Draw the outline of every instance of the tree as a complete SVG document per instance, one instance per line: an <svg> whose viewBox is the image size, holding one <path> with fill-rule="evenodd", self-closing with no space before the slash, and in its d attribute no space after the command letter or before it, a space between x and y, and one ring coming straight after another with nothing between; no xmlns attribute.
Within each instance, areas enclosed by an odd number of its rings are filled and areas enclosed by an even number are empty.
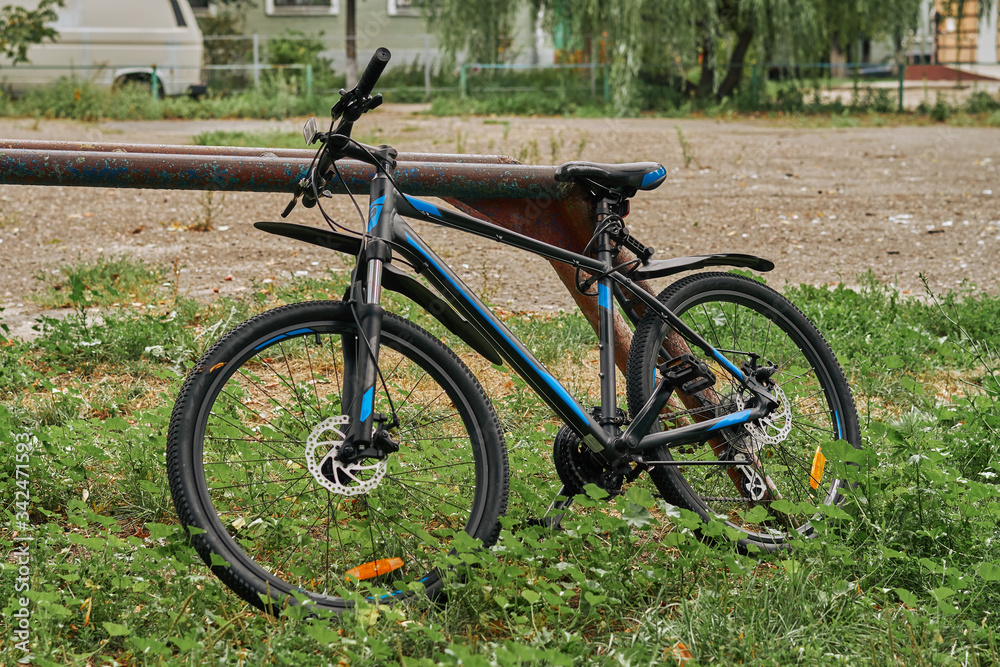
<svg viewBox="0 0 1000 667"><path fill-rule="evenodd" d="M355 0L347 0L346 5L345 26L346 84L347 89L352 89L356 84L358 80L357 55L356 52L356 25Z"/></svg>
<svg viewBox="0 0 1000 667"><path fill-rule="evenodd" d="M544 8L550 29L567 27L576 35L604 39L614 106L617 115L627 115L636 111L640 79L677 82L684 93L705 101L717 101L735 94L744 77L744 66L752 56L763 62L778 58L788 62L827 62L833 51L846 48L862 39L877 39L887 36L895 40L897 53L902 53L902 38L916 25L920 0L509 0L439 0L428 11L429 24L440 34L442 47L453 55L464 49L468 61L497 62L501 50L497 36L509 33L513 19L522 7ZM690 67L697 69L697 84L687 82Z"/></svg>
<svg viewBox="0 0 1000 667"><path fill-rule="evenodd" d="M48 25L58 19L56 8L64 6L64 0L40 0L36 9L32 10L17 6L6 5L0 8L0 51L9 58L14 65L29 62L27 51L30 45L41 43L45 40L54 41L58 38L58 32Z"/></svg>
<svg viewBox="0 0 1000 667"><path fill-rule="evenodd" d="M466 61L476 63L503 63L512 53L510 48L515 16L525 3L519 0L440 0L436 2L428 2L424 5L429 24L439 35L441 47L452 56L464 51Z"/></svg>

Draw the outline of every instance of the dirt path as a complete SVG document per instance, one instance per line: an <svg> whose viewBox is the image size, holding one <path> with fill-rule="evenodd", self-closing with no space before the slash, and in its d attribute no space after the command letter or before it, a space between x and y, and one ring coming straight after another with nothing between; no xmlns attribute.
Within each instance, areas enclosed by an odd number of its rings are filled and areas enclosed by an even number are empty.
<svg viewBox="0 0 1000 667"><path fill-rule="evenodd" d="M856 282L857 275L871 269L880 280L897 283L903 290L919 292L921 272L936 290L954 289L967 280L990 292L1000 291L1000 129L931 127L804 129L747 121L640 119L627 120L522 118L502 119L425 118L414 107L388 106L366 118L358 133L409 151L505 153L539 165L577 159L613 162L656 159L667 167L669 178L658 190L636 197L628 221L634 234L666 256L721 251L755 253L776 261L770 284ZM180 290L200 298L248 288L253 282L344 265L340 255L254 231L249 223L276 218L288 199L285 195L234 193L208 200L202 192L98 189L4 185L0 187L0 304L6 308L1 318L24 336L39 311L26 297L42 285L37 277L75 259L124 254L180 266ZM477 238L430 227L420 230L445 257L463 252L462 268L473 287L486 290L494 302L525 311L573 307L570 297L544 261ZM153 143L188 143L194 134L209 129L300 128L301 121L114 122L98 124L0 119L1 137ZM356 225L358 216L347 197L337 197L330 209L343 221ZM211 215L214 232L192 232L186 227ZM297 208L291 220L318 225L315 213Z"/></svg>

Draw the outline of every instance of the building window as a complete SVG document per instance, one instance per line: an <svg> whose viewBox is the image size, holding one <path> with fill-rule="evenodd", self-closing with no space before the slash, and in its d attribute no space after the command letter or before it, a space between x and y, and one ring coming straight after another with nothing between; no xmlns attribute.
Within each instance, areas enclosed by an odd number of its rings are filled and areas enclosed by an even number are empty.
<svg viewBox="0 0 1000 667"><path fill-rule="evenodd" d="M196 16L214 16L216 12L215 4L209 0L189 0L189 4Z"/></svg>
<svg viewBox="0 0 1000 667"><path fill-rule="evenodd" d="M423 8L426 4L426 0L388 0L388 4L387 13L391 16L422 16Z"/></svg>
<svg viewBox="0 0 1000 667"><path fill-rule="evenodd" d="M339 7L338 0L265 0L265 13L269 16L291 16L314 15L338 15Z"/></svg>

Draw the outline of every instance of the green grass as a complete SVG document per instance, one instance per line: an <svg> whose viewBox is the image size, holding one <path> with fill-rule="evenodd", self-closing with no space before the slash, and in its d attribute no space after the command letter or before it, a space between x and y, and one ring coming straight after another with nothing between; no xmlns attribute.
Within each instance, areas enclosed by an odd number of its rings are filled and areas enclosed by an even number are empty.
<svg viewBox="0 0 1000 667"><path fill-rule="evenodd" d="M61 267L53 273L35 275L44 285L42 290L32 295L32 301L44 308L53 308L73 306L109 306L124 302L135 302L147 304L159 295L167 274L167 269L123 256L103 257L93 262L78 261Z"/></svg>
<svg viewBox="0 0 1000 667"><path fill-rule="evenodd" d="M303 149L307 148L301 133L294 133L278 131L225 131L217 130L202 132L192 138L192 144L208 146L265 147L280 148L294 148Z"/></svg>
<svg viewBox="0 0 1000 667"><path fill-rule="evenodd" d="M784 290L823 330L851 378L859 404L865 449L858 452L830 450L828 464L858 482L841 511L831 511L819 524L820 536L783 555L750 557L694 539L695 515L660 505L643 486L633 486L608 509L601 498L579 498L559 533L525 524L543 512L559 486L548 457L557 424L524 384L481 363L503 424L511 461L511 504L497 548L467 555L475 564L449 584L446 606L417 600L393 608L361 602L358 611L338 618L307 618L295 607L273 620L247 608L201 564L176 524L165 480L163 455L170 410L184 370L204 347L239 320L278 303L342 295L346 273L262 285L243 300L204 304L185 301L165 287L141 308L126 307L97 321L72 312L61 322L43 321L43 335L31 343L0 338L0 471L7 488L16 489L15 464L26 460L31 531L28 604L34 664L332 664L481 665L671 664L679 642L691 651L693 664L987 665L1000 662L996 609L1000 606L1000 389L997 356L1000 298L971 289L922 299L906 298L868 276L858 289L791 286ZM593 335L580 314L541 317L504 315L559 378L588 363ZM122 288L117 272L81 263L62 275L86 276L90 293ZM387 306L446 336L417 304L391 297ZM4 558L0 590L14 591L18 574L13 558ZM6 635L0 646L0 663L12 664L24 655ZM21 604L9 594L0 600L6 628ZM20 510L12 493L0 499L8 521ZM125 273L162 277L164 269L143 265ZM0 537L5 556L18 547L7 530Z"/></svg>
<svg viewBox="0 0 1000 667"><path fill-rule="evenodd" d="M317 150L319 146L318 142L311 147L306 145L301 132L285 132L276 130L268 131L237 131L216 130L199 133L192 138L192 145L217 146L258 147L305 149ZM368 144L375 144L379 142L379 138L375 135L357 133L355 137L358 141Z"/></svg>

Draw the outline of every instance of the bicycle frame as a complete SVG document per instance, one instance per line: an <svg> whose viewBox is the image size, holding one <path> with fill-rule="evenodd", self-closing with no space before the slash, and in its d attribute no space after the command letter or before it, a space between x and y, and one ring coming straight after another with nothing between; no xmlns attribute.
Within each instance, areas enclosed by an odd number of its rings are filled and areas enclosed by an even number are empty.
<svg viewBox="0 0 1000 667"><path fill-rule="evenodd" d="M599 253L597 259L548 244L458 211L442 209L426 201L397 192L384 170L378 171L371 183L367 231L370 236L358 258L350 294L355 301L362 335L368 342L369 354L359 352L353 361L360 386L345 389L345 405L349 405L352 435L361 446L371 442L373 398L377 380L378 344L382 309L380 305L382 268L395 251L423 275L494 348L501 358L577 433L594 453L609 463L629 453L634 455L659 446L678 446L707 441L723 429L764 417L770 412L764 399L756 401L756 406L734 413L652 434L648 431L674 390L664 381L622 434L614 421L617 411L613 326L612 284L628 289L669 323L683 338L712 357L754 395L766 399L770 396L727 358L627 276L612 271L610 252ZM600 318L601 405L597 416L588 412L533 355L403 218L419 219L480 236L603 276L597 281ZM704 464L735 465L743 462L718 460ZM347 398L361 395L360 405Z"/></svg>

